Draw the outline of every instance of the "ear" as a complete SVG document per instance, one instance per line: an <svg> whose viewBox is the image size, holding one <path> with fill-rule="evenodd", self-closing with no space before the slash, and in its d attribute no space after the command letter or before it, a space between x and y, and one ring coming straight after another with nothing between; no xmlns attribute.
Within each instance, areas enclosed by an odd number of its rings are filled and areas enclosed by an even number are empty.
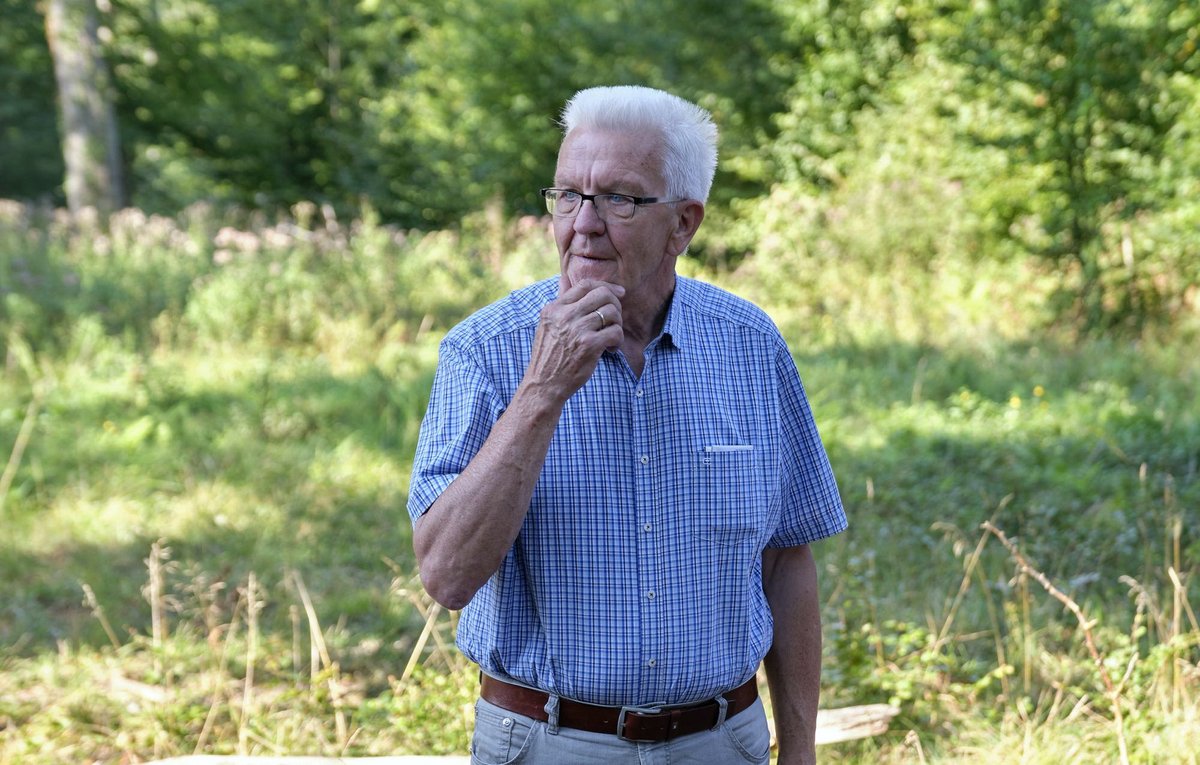
<svg viewBox="0 0 1200 765"><path fill-rule="evenodd" d="M668 241L668 251L673 256L677 257L685 251L703 221L705 214L705 207L703 203L697 200L686 200L678 203L676 227L672 232Z"/></svg>

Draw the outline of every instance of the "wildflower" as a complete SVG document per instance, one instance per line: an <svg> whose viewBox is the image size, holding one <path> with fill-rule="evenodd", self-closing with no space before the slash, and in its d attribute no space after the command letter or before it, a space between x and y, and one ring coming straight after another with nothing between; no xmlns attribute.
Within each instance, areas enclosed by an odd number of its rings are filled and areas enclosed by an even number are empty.
<svg viewBox="0 0 1200 765"><path fill-rule="evenodd" d="M1045 393L1044 387L1041 385L1035 385L1033 389L1033 395L1038 398L1041 398Z"/></svg>
<svg viewBox="0 0 1200 765"><path fill-rule="evenodd" d="M1018 396L1015 395L1010 398L1009 404L1011 408L1016 409L1020 409L1022 404L1022 399Z"/></svg>
<svg viewBox="0 0 1200 765"><path fill-rule="evenodd" d="M263 233L263 240L267 247L271 249L286 249L294 244L293 238L285 231L278 228L268 228Z"/></svg>

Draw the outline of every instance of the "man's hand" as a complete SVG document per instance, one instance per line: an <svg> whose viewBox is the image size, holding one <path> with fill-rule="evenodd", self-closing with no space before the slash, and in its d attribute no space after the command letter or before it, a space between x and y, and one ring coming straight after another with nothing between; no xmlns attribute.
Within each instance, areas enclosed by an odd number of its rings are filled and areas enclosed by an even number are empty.
<svg viewBox="0 0 1200 765"><path fill-rule="evenodd" d="M521 386L544 392L560 403L566 401L589 379L605 349L619 347L624 336L620 300L625 291L622 286L594 280L584 280L562 292L558 298L543 308L534 340L531 359Z"/></svg>

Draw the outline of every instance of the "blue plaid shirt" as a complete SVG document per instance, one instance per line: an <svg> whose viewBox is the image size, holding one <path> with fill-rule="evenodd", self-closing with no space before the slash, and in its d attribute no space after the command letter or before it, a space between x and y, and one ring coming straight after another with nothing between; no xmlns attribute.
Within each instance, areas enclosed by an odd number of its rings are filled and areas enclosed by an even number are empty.
<svg viewBox="0 0 1200 765"><path fill-rule="evenodd" d="M459 648L485 671L576 700L608 705L691 702L713 697L751 678L772 642L772 618L762 587L762 549L802 545L843 531L847 524L837 487L791 355L772 321L750 303L702 282L679 277L662 334L646 348L644 371L638 379L620 352L605 352L593 376L565 405L520 535L498 570L462 612L458 632ZM529 362L540 309L558 295L557 277L524 288L473 315L446 335L415 457L408 508L414 523L474 457L514 393Z"/></svg>

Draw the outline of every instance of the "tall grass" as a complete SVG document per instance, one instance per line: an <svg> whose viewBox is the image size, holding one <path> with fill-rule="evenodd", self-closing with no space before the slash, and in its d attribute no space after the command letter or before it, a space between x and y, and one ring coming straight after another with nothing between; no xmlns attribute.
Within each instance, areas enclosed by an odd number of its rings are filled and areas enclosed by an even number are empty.
<svg viewBox="0 0 1200 765"><path fill-rule="evenodd" d="M443 331L473 308L557 267L544 222L479 216L457 232L406 232L384 226L369 213L349 222L308 204L279 219L194 208L171 220L127 210L102 224L0 203L0 314L5 371L0 383L0 583L0 763L60 763L217 752L339 754L462 751L476 682L452 644L453 619L424 598L414 578L405 503L409 462ZM954 256L953 240L920 259L878 256L895 238L860 241L852 229L782 214L759 233L759 253L728 272L688 258L680 269L725 285L768 306L794 349L851 516L851 531L818 546L826 625L825 706L891 701L903 710L885 737L824 747L828 762L1097 762L1195 762L1200 642L1194 611L1200 506L1200 366L1185 325L1174 336L1080 340L1044 312L1055 280L1026 261L987 262Z"/></svg>

